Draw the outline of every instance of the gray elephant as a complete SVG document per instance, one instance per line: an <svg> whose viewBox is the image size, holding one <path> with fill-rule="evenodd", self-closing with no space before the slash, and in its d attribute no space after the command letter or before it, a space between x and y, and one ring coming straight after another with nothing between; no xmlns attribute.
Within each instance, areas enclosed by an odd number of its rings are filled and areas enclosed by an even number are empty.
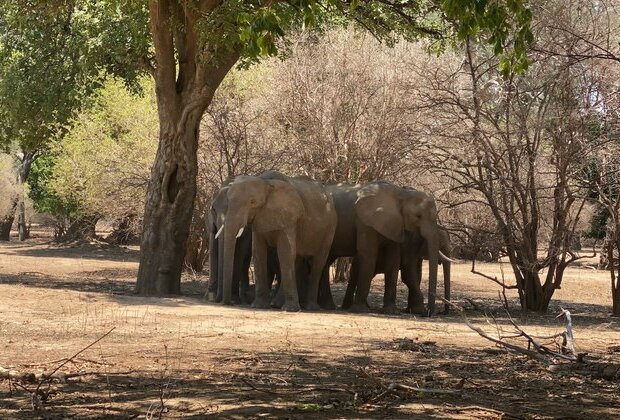
<svg viewBox="0 0 620 420"><path fill-rule="evenodd" d="M221 302L223 295L223 242L220 237L222 230L228 205L227 193L232 180L228 180L215 195L210 206L209 219L209 246L210 280L207 292L210 300ZM242 303L251 303L252 298L249 294L249 270L251 259L252 240L250 229L245 229L242 235L236 239L235 250L235 261L233 267L233 279L231 287L232 300Z"/></svg>
<svg viewBox="0 0 620 420"><path fill-rule="evenodd" d="M212 201L208 218L209 234L209 250L210 276L207 294L210 301L221 302L223 298L223 271L224 243L221 236L228 206L227 194L233 179L228 179L215 195ZM233 278L231 288L231 301L250 305L254 297L249 284L249 271L252 254L252 242L251 225L244 228L242 235L236 239L235 250L235 257L233 267ZM279 269L275 249L270 249L268 260L268 278L279 280ZM280 174L264 173L264 177L278 177Z"/></svg>
<svg viewBox="0 0 620 420"><path fill-rule="evenodd" d="M319 309L317 301L320 277L325 266L336 227L337 218L332 198L320 184L307 178L291 178L280 174L282 178L276 179L252 176L238 176L229 187L227 194L228 204L223 231L224 246L223 275L223 303L231 304L231 295L236 241L243 233L246 225L251 224L253 237L253 253L256 275L256 291L253 307L265 308L270 306L270 284L267 273L267 256L269 247L276 248L279 261L284 298L283 309L293 311L300 309L295 272L296 260L298 256L312 259L309 276L306 309Z"/></svg>
<svg viewBox="0 0 620 420"><path fill-rule="evenodd" d="M396 289L398 272L401 262L401 248L406 239L406 231L425 240L429 263L429 271L428 314L435 314L435 298L437 282L437 269L439 257L439 231L435 201L429 194L411 189L401 188L387 182L380 181L366 184L358 190L355 205L355 215L357 230L357 272L355 276L357 280L354 301L350 308L353 311L368 312L367 298L370 288L370 283L378 268L385 273L384 312L397 312L396 303ZM419 287L419 282L408 280L408 284L416 296L414 300L416 311L423 309L423 300ZM382 267L377 266L378 261L382 263Z"/></svg>
<svg viewBox="0 0 620 420"><path fill-rule="evenodd" d="M428 260L428 249L425 241L418 233L414 234L406 231L404 240L400 247L400 264L401 280L408 288L408 305L406 311L410 313L421 314L426 314L423 297L420 288L423 258ZM444 282L444 295L446 300L450 300L451 287L450 280L451 263L450 254L450 245L448 233L444 230L439 230L439 263L443 266ZM355 258L352 264L350 277L342 304L342 309L348 309L353 303L359 269L359 262ZM385 258L387 253L379 251L374 274L384 274L389 267ZM448 313L448 304L444 309L444 313Z"/></svg>

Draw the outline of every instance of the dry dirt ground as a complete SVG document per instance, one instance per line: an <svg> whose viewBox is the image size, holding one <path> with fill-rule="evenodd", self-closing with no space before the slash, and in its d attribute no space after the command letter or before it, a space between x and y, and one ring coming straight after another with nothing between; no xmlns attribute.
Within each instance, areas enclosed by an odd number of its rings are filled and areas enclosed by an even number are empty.
<svg viewBox="0 0 620 420"><path fill-rule="evenodd" d="M0 418L130 417L319 418L620 418L620 382L575 374L551 372L543 364L500 350L468 328L457 314L428 318L340 312L294 313L210 304L201 299L206 279L197 275L184 278L182 298L147 298L131 295L137 268L137 250L94 246L60 247L38 240L0 244L0 367L31 373L49 372L66 362L58 371L69 374L67 381L51 383L0 381ZM544 336L563 330L563 320L554 318L561 306L572 311L578 349L605 360L620 362L620 353L609 353L620 344L620 319L609 317L610 299L608 273L585 268L569 269L562 289L557 291L550 315L520 315L514 293L508 293L512 315L526 331ZM454 300L467 309L467 317L493 334L498 325L508 325L498 297L498 285L470 273L470 266L464 262L453 269ZM380 306L382 281L374 279L371 304ZM499 274L499 264L485 264L477 267L485 272ZM70 357L112 329L111 333L76 357ZM32 395L38 385L41 402L35 412ZM342 298L343 285L334 285L337 302ZM395 388L393 384L424 388L428 391ZM405 307L404 286L400 293L400 305Z"/></svg>

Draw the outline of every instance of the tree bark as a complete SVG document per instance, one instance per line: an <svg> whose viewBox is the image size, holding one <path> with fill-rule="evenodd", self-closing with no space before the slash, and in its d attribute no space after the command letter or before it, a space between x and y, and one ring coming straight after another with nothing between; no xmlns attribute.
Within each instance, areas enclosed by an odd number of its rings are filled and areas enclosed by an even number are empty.
<svg viewBox="0 0 620 420"><path fill-rule="evenodd" d="M180 281L192 217L196 190L197 150L200 120L222 80L239 58L240 47L232 46L226 49L209 48L198 41L196 25L199 18L208 19L208 15L219 2L201 1L191 7L180 1L160 0L150 2L149 7L151 33L153 37L157 66L153 73L155 81L160 128L159 145L152 171L146 201L141 242L141 254L136 289L137 293L144 295L180 294ZM212 56L208 51L217 51L217 56ZM178 63L174 53L178 54Z"/></svg>
<svg viewBox="0 0 620 420"><path fill-rule="evenodd" d="M620 235L617 233L615 235L615 240L609 248L608 253L609 266L612 291L612 315L616 316L620 316L620 279L618 276L618 271L620 271ZM614 257L614 248L616 248L619 256L618 261ZM618 229L619 225L615 228Z"/></svg>
<svg viewBox="0 0 620 420"><path fill-rule="evenodd" d="M1 219L0 220L0 241L10 241L10 234L12 226L14 221L17 204L17 200L15 200L8 214Z"/></svg>
<svg viewBox="0 0 620 420"><path fill-rule="evenodd" d="M57 239L60 242L88 241L97 239L96 232L96 225L101 217L98 215L87 216L81 217L72 222L65 233Z"/></svg>
<svg viewBox="0 0 620 420"><path fill-rule="evenodd" d="M25 190L23 187L26 182L33 163L38 155L38 151L30 151L28 152L23 152L21 163L18 169L18 182L21 187L21 189L18 200L18 214L17 212L18 220L17 227L19 240L23 241L27 239L29 235L29 230L26 223L25 196Z"/></svg>

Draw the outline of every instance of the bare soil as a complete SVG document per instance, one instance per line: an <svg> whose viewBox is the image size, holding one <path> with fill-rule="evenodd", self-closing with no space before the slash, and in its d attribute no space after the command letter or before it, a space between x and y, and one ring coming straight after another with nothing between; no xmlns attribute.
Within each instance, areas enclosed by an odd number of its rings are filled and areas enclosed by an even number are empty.
<svg viewBox="0 0 620 420"><path fill-rule="evenodd" d="M77 377L40 386L41 407L34 411L31 396L38 383L0 381L0 418L130 417L319 418L455 418L459 419L502 418L620 418L620 383L595 377L549 371L544 364L499 350L467 327L457 313L427 319L408 315L352 314L341 311L286 313L276 310L254 310L248 307L227 307L203 301L207 277L198 275L184 277L182 297L148 298L133 295L138 255L137 249L95 246L59 247L38 239L23 243L0 243L0 367L35 373L52 370L113 328L110 334L58 370ZM611 301L608 272L576 267L568 269L562 289L557 291L549 315L521 315L514 290L507 293L513 318L528 332L544 336L564 330L564 320L555 318L562 306L572 312L578 350L600 359L620 363L620 353L612 353L620 343L620 320L609 316ZM454 301L465 308L468 317L491 333L508 322L494 283L471 273L469 263L454 265L453 276ZM373 283L371 305L380 306L383 283L378 277ZM501 275L500 264L481 264L476 268L488 274ZM334 284L337 302L341 301L344 285ZM423 391L389 389L402 385L427 389ZM399 304L405 306L405 287L401 287ZM503 267L507 279L511 278L508 265Z"/></svg>

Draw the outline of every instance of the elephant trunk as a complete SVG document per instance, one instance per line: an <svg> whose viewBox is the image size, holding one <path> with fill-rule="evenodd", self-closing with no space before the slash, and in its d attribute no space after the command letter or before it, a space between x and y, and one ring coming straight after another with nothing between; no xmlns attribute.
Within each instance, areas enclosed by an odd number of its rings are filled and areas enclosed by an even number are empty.
<svg viewBox="0 0 620 420"><path fill-rule="evenodd" d="M437 235L437 227L428 227L427 229L423 229L421 233L427 242L429 266L429 280L428 303L428 311L430 317L435 313L436 292L437 284L438 258L439 258L439 245Z"/></svg>
<svg viewBox="0 0 620 420"><path fill-rule="evenodd" d="M224 226L223 233L222 231L224 245L223 260L223 285L222 302L227 305L231 304L232 298L232 287L235 256L235 251L237 239L242 228L246 227L247 221L247 214L235 215L231 215L227 214L226 220Z"/></svg>

